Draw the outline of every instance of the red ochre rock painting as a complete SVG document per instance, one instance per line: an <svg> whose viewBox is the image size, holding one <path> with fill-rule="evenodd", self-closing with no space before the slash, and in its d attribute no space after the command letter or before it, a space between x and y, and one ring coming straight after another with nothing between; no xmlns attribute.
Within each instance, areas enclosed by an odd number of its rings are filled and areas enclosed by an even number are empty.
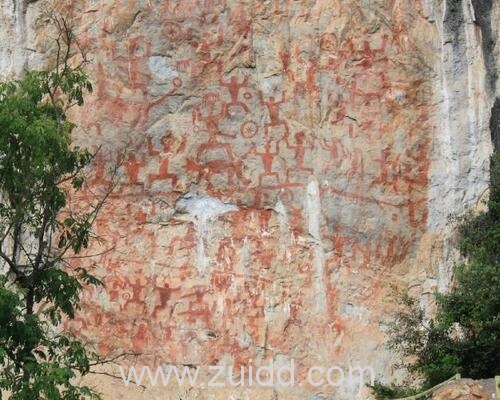
<svg viewBox="0 0 500 400"><path fill-rule="evenodd" d="M97 220L95 231L104 240L87 251L100 256L84 260L102 279L106 287L85 291L83 309L67 328L96 344L102 353L125 352L140 353L143 361L210 365L225 360L236 367L253 358L258 364L283 353L305 365L357 363L385 368L385 358L377 355L384 337L378 323L388 308L385 300L391 281L405 280L402 266L413 253L428 224L427 198L433 123L431 79L413 30L421 28L419 18L410 21L388 2L377 1L378 13L367 7L367 1L328 0L313 2L215 0L141 1L108 0L98 3L72 0L67 7L79 29L80 40L91 56L90 72L95 89L82 110L73 111L79 130L75 140L93 148L101 146L89 184L92 189L107 186L107 172L119 163L120 181ZM420 6L420 1L403 1L407 14ZM189 206L179 208L179 200L190 196Z"/></svg>

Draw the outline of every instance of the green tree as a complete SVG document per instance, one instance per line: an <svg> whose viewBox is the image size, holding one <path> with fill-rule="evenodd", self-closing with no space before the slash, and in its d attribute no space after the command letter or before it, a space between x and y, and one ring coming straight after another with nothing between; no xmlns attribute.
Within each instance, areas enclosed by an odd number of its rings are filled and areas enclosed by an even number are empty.
<svg viewBox="0 0 500 400"><path fill-rule="evenodd" d="M72 268L68 257L77 254L87 247L92 236L92 224L103 203L102 198L85 211L78 212L67 207L67 199L84 186L85 171L93 156L87 151L71 145L70 135L75 126L66 116L70 107L83 105L84 93L92 91L92 87L83 68L85 61L77 47L73 31L64 18L52 16L51 20L57 29L55 67L49 71L26 72L21 80L0 83L0 256L5 273L0 277L0 394L8 392L13 400L56 399L72 400L89 398L98 399L99 395L87 387L74 384L74 378L89 373L92 366L103 362L97 354L87 350L86 345L62 330L60 325L63 318L72 318L79 307L80 294L85 285L101 285L100 281L83 268Z"/></svg>
<svg viewBox="0 0 500 400"><path fill-rule="evenodd" d="M459 225L460 248L466 262L456 268L453 285L450 292L436 295L437 313L431 320L427 320L417 301L406 294L398 297L404 306L388 326L389 347L401 355L403 361L402 366L415 375L423 379L423 389L433 386L458 373L469 378L489 378L500 374L500 155L494 155L491 161L491 169L490 198L487 210L476 215L471 214L463 218ZM394 386L390 387L378 385L377 391L382 398L393 396L408 388Z"/></svg>

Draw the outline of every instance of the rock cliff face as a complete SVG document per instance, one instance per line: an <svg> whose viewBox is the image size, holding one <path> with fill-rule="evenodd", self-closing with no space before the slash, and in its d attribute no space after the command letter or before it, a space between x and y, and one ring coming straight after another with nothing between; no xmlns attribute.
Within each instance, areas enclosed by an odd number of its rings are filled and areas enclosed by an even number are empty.
<svg viewBox="0 0 500 400"><path fill-rule="evenodd" d="M142 362L205 365L261 365L273 360L277 368L294 358L299 379L310 366L372 366L378 377L387 380L399 374L391 367L394 358L384 347L383 320L389 318L394 306L388 300L391 284L411 288L428 308L433 290L447 290L455 257L447 217L478 205L487 191L489 158L494 143L498 143L498 89L500 2L492 0L67 0L61 5L76 25L80 44L88 53L95 92L73 116L79 127L74 141L92 148L101 147L90 182L95 191L107 183L106 171L125 153L120 169L122 178L95 227L105 241L90 252L114 249L92 260L107 288L85 294L83 313L68 326L106 352L118 350L140 353ZM7 76L44 65L50 54L50 32L40 15L50 5L45 1L0 0L0 75ZM236 389L220 388L186 390L173 387L139 392L105 380L101 386L113 398L245 398L323 398L352 396L358 388L309 387Z"/></svg>

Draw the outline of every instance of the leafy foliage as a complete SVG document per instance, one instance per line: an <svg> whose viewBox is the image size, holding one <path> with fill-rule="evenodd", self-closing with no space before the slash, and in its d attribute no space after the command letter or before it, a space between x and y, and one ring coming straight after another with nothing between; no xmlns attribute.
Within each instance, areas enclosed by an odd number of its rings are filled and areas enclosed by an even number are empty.
<svg viewBox="0 0 500 400"><path fill-rule="evenodd" d="M83 268L75 269L68 262L68 254L77 254L88 246L93 222L100 208L100 203L87 212L76 214L66 206L68 197L83 187L85 179L84 170L93 157L88 151L70 145L70 135L75 126L67 117L67 111L70 107L83 104L84 93L92 91L92 87L83 69L83 62L74 66L74 55L70 48L75 40L71 29L63 18L56 17L52 19L58 28L56 68L51 71L30 71L21 80L0 83L0 257L6 274L0 278L0 396L5 391L12 393L11 400L56 399L75 400L100 397L89 388L73 384L75 376L89 374L91 366L101 362L98 355L87 350L84 344L62 331L59 326L63 318L72 318L79 307L80 295L85 284L100 285L100 281Z"/></svg>
<svg viewBox="0 0 500 400"><path fill-rule="evenodd" d="M460 248L466 262L456 268L453 287L447 294L436 294L437 312L434 318L428 321L416 300L404 294L399 298L404 306L389 327L389 347L399 353L406 362L402 365L415 375L423 378L423 389L434 386L456 374L476 379L487 378L500 374L500 155L496 155L492 157L491 168L490 198L487 210L477 215L469 215L463 218L459 226ZM377 394L384 399L391 391L405 389L404 387L389 387L378 384Z"/></svg>

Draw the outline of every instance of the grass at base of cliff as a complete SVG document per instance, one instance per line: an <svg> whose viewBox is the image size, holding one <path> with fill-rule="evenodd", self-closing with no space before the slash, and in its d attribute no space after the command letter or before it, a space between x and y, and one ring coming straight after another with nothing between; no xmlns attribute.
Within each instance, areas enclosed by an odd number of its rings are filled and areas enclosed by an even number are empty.
<svg viewBox="0 0 500 400"><path fill-rule="evenodd" d="M371 387L377 399L393 399L409 397L415 395L424 391L428 388L425 387L419 387L413 388L404 384L400 385L393 384L385 385L380 382L375 382L375 384Z"/></svg>

